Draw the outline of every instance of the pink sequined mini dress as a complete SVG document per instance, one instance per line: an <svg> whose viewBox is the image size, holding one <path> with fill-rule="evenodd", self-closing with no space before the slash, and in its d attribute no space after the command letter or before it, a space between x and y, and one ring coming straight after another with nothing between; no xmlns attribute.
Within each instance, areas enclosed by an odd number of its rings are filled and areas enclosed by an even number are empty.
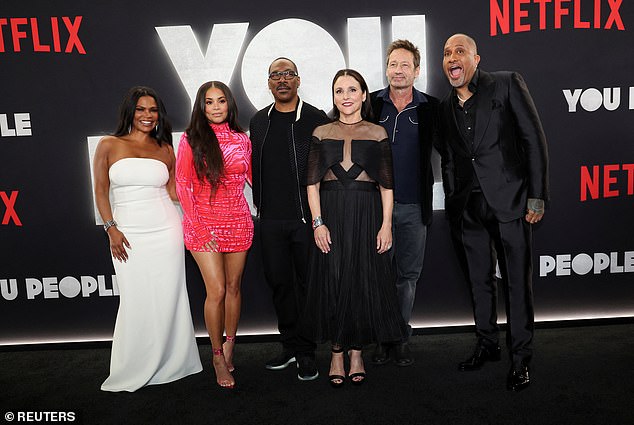
<svg viewBox="0 0 634 425"><path fill-rule="evenodd" d="M250 248L253 237L253 223L249 206L244 195L245 180L250 179L251 142L246 134L232 131L226 122L218 125L210 124L211 128L215 133L223 154L224 166L224 175L213 196L210 198L211 188L208 182L199 180L195 172L192 150L185 132L182 136L178 148L176 166L176 188L183 212L183 225L185 247L192 251L206 251L205 245L212 240L216 240L218 252L241 252Z"/></svg>

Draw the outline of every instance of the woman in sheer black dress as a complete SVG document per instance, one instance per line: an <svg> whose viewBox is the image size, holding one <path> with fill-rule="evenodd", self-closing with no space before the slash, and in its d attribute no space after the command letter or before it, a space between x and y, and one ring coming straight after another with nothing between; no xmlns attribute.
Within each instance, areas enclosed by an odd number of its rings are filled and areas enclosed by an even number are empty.
<svg viewBox="0 0 634 425"><path fill-rule="evenodd" d="M319 342L331 341L332 355L329 375L331 385L339 388L345 381L343 349L348 347L350 360L349 378L354 385L364 383L365 375L361 349L364 344L398 341L405 335L406 329L397 304L391 260L387 252L391 247L392 206L393 202L392 161L390 146L384 128L366 121L371 112L368 88L362 76L354 70L346 69L338 71L333 80L334 122L315 128L307 169L308 198L312 216L316 247L311 254L306 312L314 339Z"/></svg>

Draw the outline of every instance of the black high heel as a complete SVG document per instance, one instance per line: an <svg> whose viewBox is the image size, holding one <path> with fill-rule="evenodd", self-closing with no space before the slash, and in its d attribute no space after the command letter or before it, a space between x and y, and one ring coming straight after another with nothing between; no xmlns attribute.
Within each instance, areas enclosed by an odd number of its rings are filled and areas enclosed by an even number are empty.
<svg viewBox="0 0 634 425"><path fill-rule="evenodd" d="M364 372L349 373L348 377L353 385L359 386L363 384L365 382L366 376L366 372L364 371ZM361 347L350 347L352 348L348 351L348 355L351 359L351 352L354 351L359 351L360 353L360 358L363 365L363 359L361 353Z"/></svg>
<svg viewBox="0 0 634 425"><path fill-rule="evenodd" d="M345 380L345 376L341 375L331 374L329 374L329 381L332 387L335 388L341 388L344 384ZM343 353L343 348L341 347L336 348L334 345L331 349L331 353L335 354L339 354Z"/></svg>

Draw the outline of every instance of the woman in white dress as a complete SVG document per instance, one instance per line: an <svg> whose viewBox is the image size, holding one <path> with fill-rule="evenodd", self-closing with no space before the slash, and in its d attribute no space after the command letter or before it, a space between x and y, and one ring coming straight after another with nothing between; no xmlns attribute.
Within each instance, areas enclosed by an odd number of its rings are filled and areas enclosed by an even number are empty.
<svg viewBox="0 0 634 425"><path fill-rule="evenodd" d="M110 369L110 375L102 385L104 391L134 391L146 385L167 383L201 371L202 367L194 333L185 281L184 248L180 217L173 202L176 198L174 175L175 159L172 146L171 127L166 118L166 111L155 91L146 87L133 87L125 97L120 110L120 120L115 135L104 137L98 144L94 159L94 178L96 203L110 241L110 248L120 294L120 303L114 331Z"/></svg>

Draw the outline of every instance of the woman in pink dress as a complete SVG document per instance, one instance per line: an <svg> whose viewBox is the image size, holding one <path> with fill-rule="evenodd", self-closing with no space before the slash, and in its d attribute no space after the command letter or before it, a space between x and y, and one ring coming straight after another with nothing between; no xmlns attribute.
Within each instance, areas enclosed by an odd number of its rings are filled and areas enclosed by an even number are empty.
<svg viewBox="0 0 634 425"><path fill-rule="evenodd" d="M206 288L204 315L213 350L213 364L218 385L232 389L236 383L231 373L233 369L233 353L241 306L241 280L247 256L253 237L253 224L249 207L243 193L245 181L250 178L251 141L237 124L237 106L229 88L221 82L212 81L204 84L198 90L189 126L181 138L177 154L176 169L176 181L177 193L184 213L183 220L184 242L200 269ZM226 331L226 338L223 344L223 335Z"/></svg>

